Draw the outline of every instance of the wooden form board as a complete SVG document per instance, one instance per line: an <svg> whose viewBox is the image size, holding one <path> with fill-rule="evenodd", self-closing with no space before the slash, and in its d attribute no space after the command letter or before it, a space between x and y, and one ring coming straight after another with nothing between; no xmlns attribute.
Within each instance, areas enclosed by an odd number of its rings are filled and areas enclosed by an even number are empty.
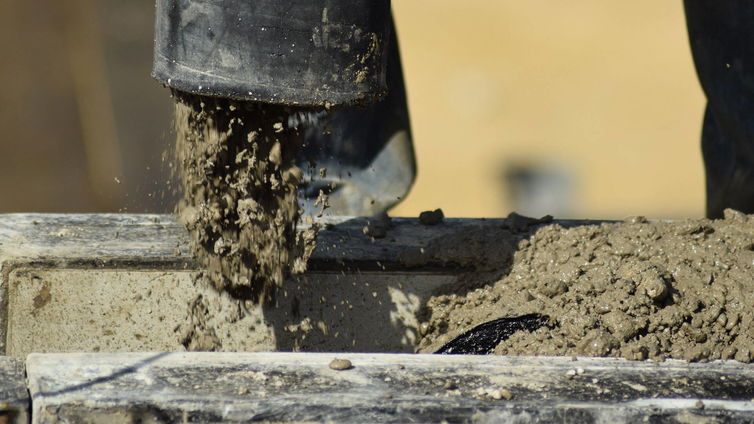
<svg viewBox="0 0 754 424"><path fill-rule="evenodd" d="M29 419L30 401L25 378L23 361L12 358L0 357L0 423L27 423Z"/></svg>
<svg viewBox="0 0 754 424"><path fill-rule="evenodd" d="M654 422L750 422L754 417L754 367L735 363L689 364L677 361L661 363L635 362L613 359L371 354L213 353L145 353L110 355L75 354L31 355L26 362L32 400L32 414L34 423L85 422L92 417L107 423L154 422L335 422L412 422L627 423ZM354 367L341 372L329 367L335 357L349 360Z"/></svg>
<svg viewBox="0 0 754 424"><path fill-rule="evenodd" d="M0 217L0 350L20 358L31 352L99 351L104 352L179 350L183 348L173 330L184 322L187 305L198 295L228 305L227 299L197 282L193 274L199 268L190 255L185 229L171 216L149 215L51 215L15 214ZM318 243L306 274L286 282L274 307L257 307L237 325L223 325L227 350L281 350L413 352L420 334L416 314L436 288L455 282L459 274L493 272L498 262L509 260L512 249L496 249L497 243L514 243L517 236L503 227L515 224L504 220L479 220L449 219L436 226L423 225L416 219L394 219L384 238L376 239L363 233L369 222L364 218L337 217L321 219ZM253 335L235 336L254 327Z"/></svg>
<svg viewBox="0 0 754 424"><path fill-rule="evenodd" d="M31 354L26 362L33 422L184 422L188 421L225 422L273 421L280 422L330 421L337 422L628 422L750 422L754 420L754 367L734 362L691 364L675 361L660 363L584 358L469 357L398 354L316 353L182 353L166 347L163 353L81 353ZM111 273L126 273L138 281L139 275L190 273L198 268L189 255L185 231L169 216L149 215L0 215L0 294L3 306L0 339L7 351L8 333L29 332L22 323L40 322L56 300L45 301L44 281L56 272L70 280L58 279L59 286L70 286L70 295L81 289L80 282L92 280L86 291L145 287L98 280ZM407 285L422 286L425 294L465 272L484 272L486 260L499 258L471 258L461 249L451 248L463 240L500 241L500 228L516 226L504 220L448 220L440 226L426 227L411 219L395 220L385 239L375 240L363 234L364 218L331 218L310 264L311 274L413 277ZM396 304L372 311L363 303L363 315L385 328ZM21 388L8 405L23 398L22 362L15 361L7 381ZM381 334L370 328L365 331L373 339L390 338L416 329L406 320L397 332ZM409 343L377 346L362 343L357 350L406 351ZM336 357L350 360L355 368L335 372L327 366ZM61 297L58 314L48 316L50 324L75 310L65 311L65 292L49 292ZM119 346L114 351L144 350L144 340ZM31 305L29 312L9 324L15 308L22 308ZM344 351L343 345L313 345L323 351ZM372 299L376 279L359 296ZM13 352L21 357L35 346L33 342ZM327 280L320 286L336 286L345 280ZM565 222L561 225L591 225L595 222ZM77 304L97 303L92 296ZM25 420L23 405L15 417ZM261 347L271 351L281 346L275 344ZM377 296L372 306L385 300ZM87 350L83 344L71 350ZM405 307L406 317L414 310ZM34 311L35 298L41 306Z"/></svg>

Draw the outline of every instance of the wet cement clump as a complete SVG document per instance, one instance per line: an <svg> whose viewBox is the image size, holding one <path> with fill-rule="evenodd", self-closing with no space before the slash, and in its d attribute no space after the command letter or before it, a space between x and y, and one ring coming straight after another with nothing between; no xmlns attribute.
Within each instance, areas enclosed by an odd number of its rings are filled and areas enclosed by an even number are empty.
<svg viewBox="0 0 754 424"><path fill-rule="evenodd" d="M177 208L179 219L188 229L195 257L203 267L205 277L217 290L226 292L238 299L265 302L269 300L289 272L304 272L307 258L314 248L314 229L297 233L296 226L301 214L297 199L297 189L302 179L302 172L294 163L303 139L303 131L288 125L288 119L295 111L288 107L208 97L176 92L176 166L184 195Z"/></svg>
<svg viewBox="0 0 754 424"><path fill-rule="evenodd" d="M648 222L643 219L629 219L624 222L571 226L556 224L540 226L534 231L520 235L510 271L495 283L471 290L446 291L431 298L427 304L425 322L426 336L421 340L420 351L432 352L454 337L482 323L499 318L538 314L550 316L550 323L532 332L520 331L498 344L493 353L509 355L615 356L638 360L674 358L695 361L734 359L745 362L754 362L754 217L728 210L725 220L691 220L679 222Z"/></svg>

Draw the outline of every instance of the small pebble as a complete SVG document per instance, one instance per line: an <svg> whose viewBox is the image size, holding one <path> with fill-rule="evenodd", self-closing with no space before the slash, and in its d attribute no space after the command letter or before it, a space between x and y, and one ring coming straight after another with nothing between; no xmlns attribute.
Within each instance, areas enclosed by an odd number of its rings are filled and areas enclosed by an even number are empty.
<svg viewBox="0 0 754 424"><path fill-rule="evenodd" d="M444 218L444 214L441 209L437 209L433 211L427 211L423 212L419 215L419 219L421 224L430 226L432 225L436 225L442 222Z"/></svg>
<svg viewBox="0 0 754 424"><path fill-rule="evenodd" d="M334 370L339 371L349 370L353 368L353 365L351 361L346 359L341 359L337 358L330 362L329 367L330 368Z"/></svg>
<svg viewBox="0 0 754 424"><path fill-rule="evenodd" d="M698 409L704 409L704 404L701 400L697 400L696 404L695 402L695 407Z"/></svg>

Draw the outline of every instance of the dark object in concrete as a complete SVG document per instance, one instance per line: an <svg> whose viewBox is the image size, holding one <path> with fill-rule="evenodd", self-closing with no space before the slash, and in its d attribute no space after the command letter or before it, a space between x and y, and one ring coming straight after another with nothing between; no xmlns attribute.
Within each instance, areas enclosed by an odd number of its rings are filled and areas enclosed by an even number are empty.
<svg viewBox="0 0 754 424"><path fill-rule="evenodd" d="M26 388L23 362L12 358L2 357L0 360L0 423L26 423L29 419L28 412L30 404L28 392Z"/></svg>
<svg viewBox="0 0 754 424"><path fill-rule="evenodd" d="M163 83L178 90L204 95L288 105L319 106L366 103L385 94L387 90L386 76L387 54L391 27L390 0L257 0L253 1L173 0L157 0L157 7L153 76Z"/></svg>
<svg viewBox="0 0 754 424"><path fill-rule="evenodd" d="M534 358L528 357L349 354L355 367L346 373L329 369L332 354L145 353L141 354L69 354L31 355L26 363L33 404L33 422L140 422L311 422L491 422L600 422L623 423L656 422L749 422L754 418L753 389L754 367L733 362L694 364L671 360L664 363L635 362L613 359ZM703 409L697 407L699 400L705 405Z"/></svg>
<svg viewBox="0 0 754 424"><path fill-rule="evenodd" d="M549 317L537 314L532 314L518 317L501 318L481 324L451 340L440 348L436 353L439 354L469 354L484 355L492 353L496 346L502 341L507 339L516 332L521 331L533 331L538 329L544 325L549 321Z"/></svg>

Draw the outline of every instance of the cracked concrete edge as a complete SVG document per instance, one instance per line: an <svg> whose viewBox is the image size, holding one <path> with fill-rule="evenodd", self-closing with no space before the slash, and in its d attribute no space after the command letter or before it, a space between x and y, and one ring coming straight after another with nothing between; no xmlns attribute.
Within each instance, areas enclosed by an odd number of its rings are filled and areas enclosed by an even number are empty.
<svg viewBox="0 0 754 424"><path fill-rule="evenodd" d="M0 422L17 423L27 423L30 419L29 413L31 404L26 382L24 367L24 361L13 358L4 357L0 357Z"/></svg>
<svg viewBox="0 0 754 424"><path fill-rule="evenodd" d="M731 362L693 364L677 361L654 363L602 358L552 358L392 354L200 353L144 353L136 354L31 354L27 359L27 373L33 404L32 423L77 422L248 422L252 421L279 422L410 422L492 422L511 421L533 423L558 421L577 422L637 422L648 421L711 422L750 422L754 417L754 404L749 383L754 377L754 366ZM351 367L341 371L330 365L336 357L350 362Z"/></svg>

